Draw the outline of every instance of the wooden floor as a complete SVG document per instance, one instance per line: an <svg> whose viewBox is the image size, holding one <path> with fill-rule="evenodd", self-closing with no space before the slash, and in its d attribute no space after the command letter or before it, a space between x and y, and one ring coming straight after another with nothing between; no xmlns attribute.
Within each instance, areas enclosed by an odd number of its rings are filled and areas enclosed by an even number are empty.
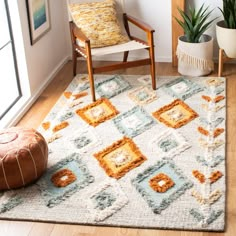
<svg viewBox="0 0 236 236"><path fill-rule="evenodd" d="M227 206L226 229L224 233L199 232L185 231L157 230L103 227L56 224L46 223L28 222L6 221L0 221L0 236L24 236L28 235L33 236L102 236L183 236L206 236L210 235L219 236L236 236L236 65L228 64L225 68L224 76L227 76L227 163ZM73 78L72 73L72 63L68 62L57 75L55 78L38 99L17 125L22 126L37 128L62 93ZM173 68L170 63L157 63L157 75L178 75L176 68ZM116 71L116 73L125 74L147 74L150 68L146 66L138 68ZM86 66L82 61L79 66L78 73L86 73ZM210 75L213 76L217 76L216 72Z"/></svg>

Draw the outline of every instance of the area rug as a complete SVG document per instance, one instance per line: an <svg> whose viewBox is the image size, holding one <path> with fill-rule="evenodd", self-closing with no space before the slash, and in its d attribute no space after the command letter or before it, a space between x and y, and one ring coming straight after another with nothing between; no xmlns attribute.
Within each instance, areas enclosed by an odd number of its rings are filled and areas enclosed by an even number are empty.
<svg viewBox="0 0 236 236"><path fill-rule="evenodd" d="M216 231L224 231L225 207L225 131L226 113L225 78L201 77L196 78L178 77L157 77L158 89L154 92L151 88L151 76L117 75L96 75L95 82L97 101L92 103L87 75L77 75L55 105L38 130L42 133L48 143L49 149L49 159L47 172L33 185L17 190L0 193L0 218L5 219L26 220L80 224L117 226L149 228L159 228Z"/></svg>

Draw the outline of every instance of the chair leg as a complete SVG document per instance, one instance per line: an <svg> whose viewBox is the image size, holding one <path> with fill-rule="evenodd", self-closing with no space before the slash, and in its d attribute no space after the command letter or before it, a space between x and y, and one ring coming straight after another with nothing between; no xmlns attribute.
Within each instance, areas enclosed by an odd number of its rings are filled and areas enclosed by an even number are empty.
<svg viewBox="0 0 236 236"><path fill-rule="evenodd" d="M125 51L124 54L123 58L123 62L127 62L129 51Z"/></svg>
<svg viewBox="0 0 236 236"><path fill-rule="evenodd" d="M150 47L149 52L150 57L151 61L150 70L151 70L152 86L153 90L156 90L156 81L155 66L155 58L154 47Z"/></svg>
<svg viewBox="0 0 236 236"><path fill-rule="evenodd" d="M72 59L73 65L73 76L76 76L77 66L77 53L74 49L73 51Z"/></svg>
<svg viewBox="0 0 236 236"><path fill-rule="evenodd" d="M92 61L90 57L88 57L87 60L88 73L89 77L90 89L91 89L92 101L95 102L96 100L95 92L94 79L93 72Z"/></svg>
<svg viewBox="0 0 236 236"><path fill-rule="evenodd" d="M218 69L218 77L221 77L222 76L223 66L223 54L224 50L223 49L219 49L219 54Z"/></svg>

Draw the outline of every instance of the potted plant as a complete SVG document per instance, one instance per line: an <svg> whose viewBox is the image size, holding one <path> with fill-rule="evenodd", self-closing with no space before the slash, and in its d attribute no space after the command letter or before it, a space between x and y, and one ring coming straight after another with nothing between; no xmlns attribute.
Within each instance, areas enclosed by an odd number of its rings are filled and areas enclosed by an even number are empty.
<svg viewBox="0 0 236 236"><path fill-rule="evenodd" d="M220 21L216 24L216 31L217 41L220 48L223 49L227 57L232 58L236 58L236 0L223 0L223 9L219 8L224 18L224 20Z"/></svg>
<svg viewBox="0 0 236 236"><path fill-rule="evenodd" d="M206 75L213 71L214 67L213 58L213 38L210 36L203 33L210 27L210 26L215 19L209 21L210 16L213 10L209 11L208 10L209 7L205 7L203 3L200 8L197 10L194 8L189 7L187 13L178 8L178 10L182 18L182 20L175 18L176 20L184 30L184 35L179 37L178 40L177 52L176 52L178 59L178 72L183 75L190 76L199 76Z"/></svg>

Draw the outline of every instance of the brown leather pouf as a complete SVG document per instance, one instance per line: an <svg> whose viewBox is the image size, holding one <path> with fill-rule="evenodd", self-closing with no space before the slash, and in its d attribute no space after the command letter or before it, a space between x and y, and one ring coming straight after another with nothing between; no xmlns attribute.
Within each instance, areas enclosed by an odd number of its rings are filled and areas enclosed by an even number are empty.
<svg viewBox="0 0 236 236"><path fill-rule="evenodd" d="M12 189L22 187L37 180L43 173L46 170L48 158L48 147L46 141L40 133L33 129L29 129L17 127L13 127L0 131L0 190Z"/></svg>

